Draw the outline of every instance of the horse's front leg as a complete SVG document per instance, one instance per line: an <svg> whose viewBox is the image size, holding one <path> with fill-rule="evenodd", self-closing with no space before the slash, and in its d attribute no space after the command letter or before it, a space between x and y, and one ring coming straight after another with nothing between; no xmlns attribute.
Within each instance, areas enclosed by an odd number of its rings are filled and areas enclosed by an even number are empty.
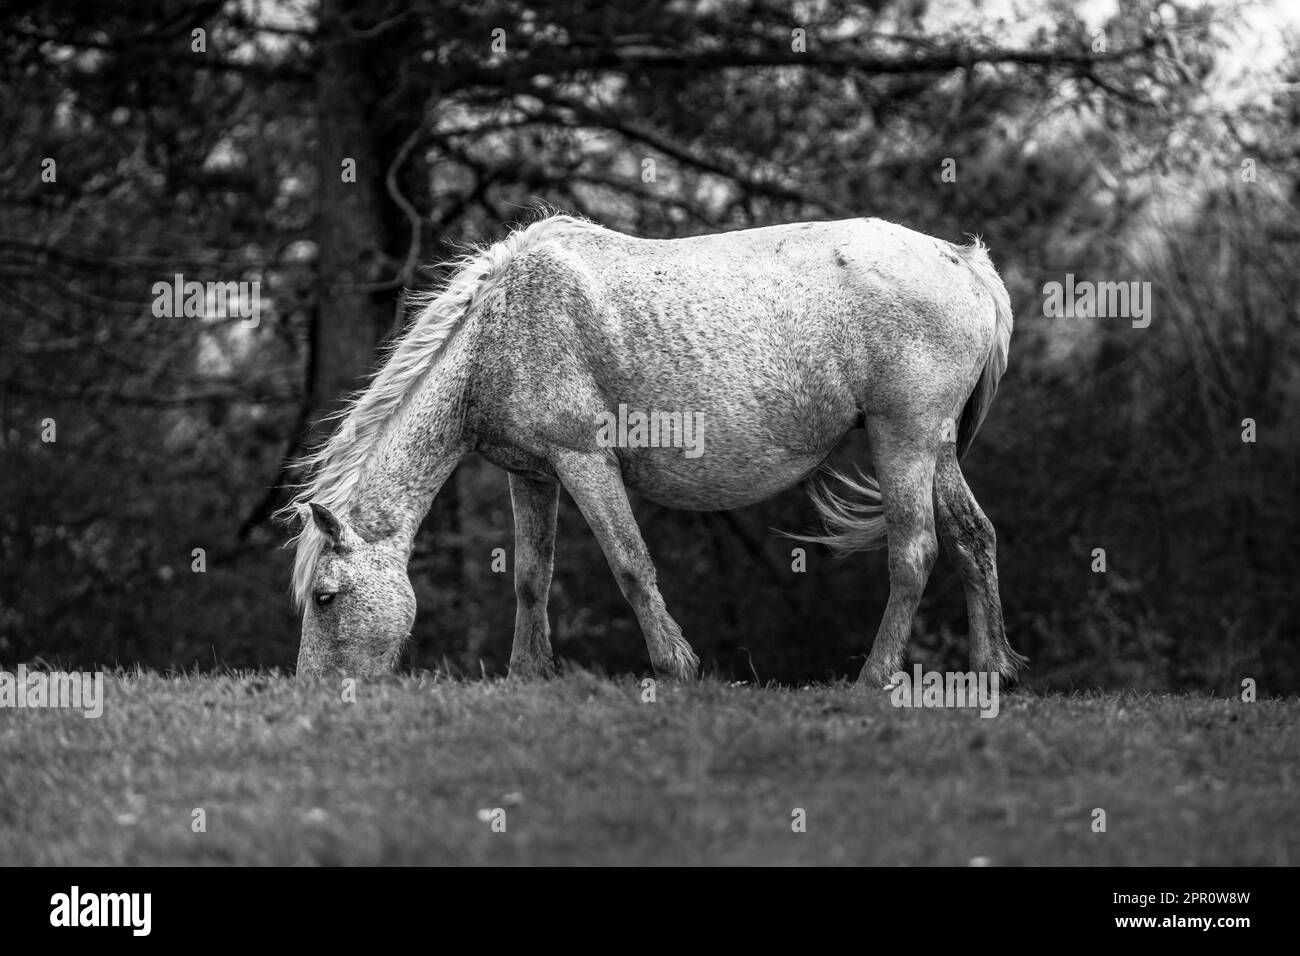
<svg viewBox="0 0 1300 956"><path fill-rule="evenodd" d="M559 484L510 474L509 480L515 527L515 587L517 606L514 634L509 670L512 677L534 677L549 674L554 666L548 617L548 597L552 579Z"/></svg>
<svg viewBox="0 0 1300 956"><path fill-rule="evenodd" d="M561 455L555 464L558 475L590 525L624 595L635 611L647 645L651 662L657 676L665 679L692 680L697 675L699 659L683 637L679 626L668 613L656 583L656 572L631 510L620 471L615 461L604 454L571 452Z"/></svg>

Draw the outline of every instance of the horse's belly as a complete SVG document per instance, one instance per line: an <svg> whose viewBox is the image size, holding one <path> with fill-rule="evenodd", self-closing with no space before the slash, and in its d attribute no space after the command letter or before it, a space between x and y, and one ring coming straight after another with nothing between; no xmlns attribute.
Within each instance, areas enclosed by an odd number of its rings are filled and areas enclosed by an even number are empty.
<svg viewBox="0 0 1300 956"><path fill-rule="evenodd" d="M747 506L764 500L798 483L818 468L827 455L790 455L771 453L733 455L724 450L688 459L681 450L661 449L620 449L618 453L626 487L666 507L695 510L728 510Z"/></svg>
<svg viewBox="0 0 1300 956"><path fill-rule="evenodd" d="M697 510L727 510L754 504L798 483L818 468L859 418L848 396L815 405L774 391L760 398L740 388L725 396L707 393L707 384L690 400L666 397L667 388L652 394L630 395L607 413L596 444L612 450L618 458L626 486L667 507ZM700 382L717 383L724 378L719 375L700 375Z"/></svg>

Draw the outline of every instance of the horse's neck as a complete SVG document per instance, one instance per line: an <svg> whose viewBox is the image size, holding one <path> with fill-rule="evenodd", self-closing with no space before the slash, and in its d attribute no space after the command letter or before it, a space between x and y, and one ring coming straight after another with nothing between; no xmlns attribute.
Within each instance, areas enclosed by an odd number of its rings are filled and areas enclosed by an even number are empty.
<svg viewBox="0 0 1300 956"><path fill-rule="evenodd" d="M351 521L366 538L390 538L409 555L413 539L434 498L466 452L462 398L468 377L460 341L454 341L432 370L422 380L380 439L364 474L351 511Z"/></svg>

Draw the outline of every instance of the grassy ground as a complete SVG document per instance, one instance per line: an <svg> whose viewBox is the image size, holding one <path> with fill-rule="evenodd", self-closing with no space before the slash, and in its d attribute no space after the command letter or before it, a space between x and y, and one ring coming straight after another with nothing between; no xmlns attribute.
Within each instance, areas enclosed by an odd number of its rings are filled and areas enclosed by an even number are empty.
<svg viewBox="0 0 1300 956"><path fill-rule="evenodd" d="M846 684L788 691L720 683L658 688L657 702L643 704L638 684L577 673L547 683L457 682L407 676L359 686L355 703L344 702L337 682L312 684L268 675L174 678L140 675L108 679L102 719L56 710L0 710L0 862L11 864L585 863L848 864L1103 864L1300 864L1300 702L1108 695L1062 696L1004 695L1000 716L983 720L971 712L894 709L882 694L863 695ZM806 833L792 832L794 808L806 811ZM1106 832L1092 832L1094 808L1106 810ZM504 809L505 832L493 832L490 810ZM196 807L206 812L206 833L191 829Z"/></svg>

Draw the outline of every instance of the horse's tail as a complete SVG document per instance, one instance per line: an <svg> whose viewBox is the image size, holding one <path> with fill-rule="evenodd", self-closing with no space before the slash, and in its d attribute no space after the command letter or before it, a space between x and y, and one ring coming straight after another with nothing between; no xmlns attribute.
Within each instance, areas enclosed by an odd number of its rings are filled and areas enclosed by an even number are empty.
<svg viewBox="0 0 1300 956"><path fill-rule="evenodd" d="M887 544L887 528L879 484L875 478L859 470L856 479L825 466L809 484L809 495L822 521L824 533L820 535L787 534L793 539L822 544L841 555L859 551L879 549ZM964 405L957 431L957 457L961 457L970 446L992 403L1007 365L1013 319L1009 296L981 241L973 236L970 245L952 247L993 300L996 314L994 339L979 379ZM831 482L841 483L852 497L846 497L831 490Z"/></svg>
<svg viewBox="0 0 1300 956"><path fill-rule="evenodd" d="M792 539L824 545L840 556L858 551L879 549L886 544L887 531L881 494L877 480L859 470L856 479L825 465L809 483L808 489L810 498L822 521L824 533L820 535L784 534ZM841 483L853 497L845 497L829 489L832 482Z"/></svg>
<svg viewBox="0 0 1300 956"><path fill-rule="evenodd" d="M989 258L986 247L978 238L972 236L972 242L966 246L953 246L955 250L983 288L990 294L996 309L996 322L994 339L979 380L964 405L957 431L957 458L961 458L970 446L993 402L1001 378L1007 367L1013 317L1008 292Z"/></svg>

